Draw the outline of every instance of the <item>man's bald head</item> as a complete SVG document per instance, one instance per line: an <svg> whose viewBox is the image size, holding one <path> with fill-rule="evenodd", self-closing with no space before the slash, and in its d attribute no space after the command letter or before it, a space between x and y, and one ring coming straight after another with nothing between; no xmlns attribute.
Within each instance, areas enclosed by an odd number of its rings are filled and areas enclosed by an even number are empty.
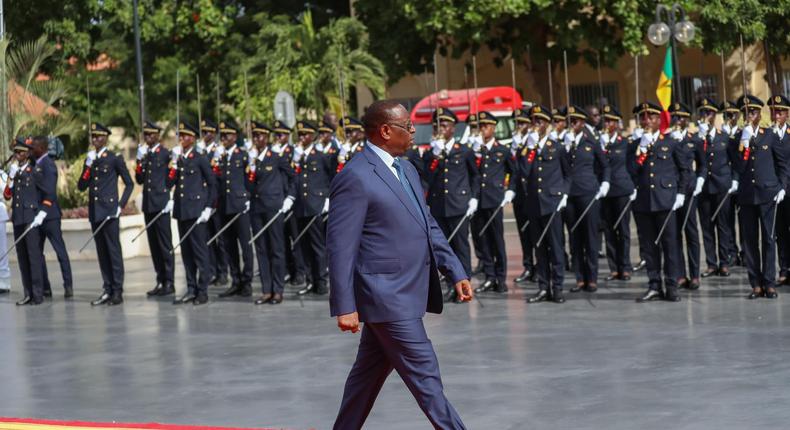
<svg viewBox="0 0 790 430"><path fill-rule="evenodd" d="M409 119L408 111L398 102L385 100L375 102L369 106L362 120L367 139L377 146L395 157L401 156L408 150L412 143L412 136L415 131Z"/></svg>

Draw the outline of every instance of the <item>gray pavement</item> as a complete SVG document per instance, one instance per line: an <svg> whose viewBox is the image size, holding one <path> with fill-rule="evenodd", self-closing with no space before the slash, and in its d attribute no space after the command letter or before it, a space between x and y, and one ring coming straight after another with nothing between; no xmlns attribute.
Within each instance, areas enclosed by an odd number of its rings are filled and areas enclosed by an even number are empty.
<svg viewBox="0 0 790 430"><path fill-rule="evenodd" d="M567 294L568 303L526 305L524 297L535 292L535 284L514 288L507 295L483 294L481 303L447 306L443 315L425 318L440 361L446 393L470 429L733 429L786 428L790 415L790 290L781 287L779 300L744 300L749 290L743 268L735 268L733 277L704 280L699 292L684 292L682 303L634 303L646 279L641 275L628 282L601 282L598 293ZM168 300L146 300L144 292L152 286L151 262L145 258L126 260L126 303L119 307L90 308L88 302L101 292L97 262L75 262L76 299L64 303L56 262L49 262L55 297L39 307L14 307L21 294L0 296L0 416L255 427L330 428L341 399L344 380L355 356L359 336L338 333L325 298L295 299L291 288L283 305L256 307L245 300L217 300L218 287L211 290L211 304L203 307L173 307ZM429 425L397 374L390 376L365 427L372 429L428 429ZM513 225L508 223L509 280L520 272L520 260ZM177 261L177 289L184 288L181 260Z"/></svg>

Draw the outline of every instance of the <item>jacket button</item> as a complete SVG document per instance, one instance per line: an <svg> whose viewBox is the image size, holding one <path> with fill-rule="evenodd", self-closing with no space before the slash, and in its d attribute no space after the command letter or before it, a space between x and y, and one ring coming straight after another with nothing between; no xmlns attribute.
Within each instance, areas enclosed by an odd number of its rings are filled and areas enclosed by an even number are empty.
<svg viewBox="0 0 790 430"><path fill-rule="evenodd" d="M538 188L538 192L541 193L542 191L542 189L540 188Z"/></svg>
<svg viewBox="0 0 790 430"><path fill-rule="evenodd" d="M655 187L654 183L653 185L652 183L650 186L651 189L654 189Z"/></svg>

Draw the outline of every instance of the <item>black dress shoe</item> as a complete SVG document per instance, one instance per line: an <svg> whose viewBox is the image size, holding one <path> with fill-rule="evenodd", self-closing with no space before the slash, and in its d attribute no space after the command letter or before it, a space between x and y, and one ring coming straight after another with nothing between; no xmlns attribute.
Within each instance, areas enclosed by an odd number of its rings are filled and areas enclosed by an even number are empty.
<svg viewBox="0 0 790 430"><path fill-rule="evenodd" d="M704 272L701 275L702 278L707 278L713 276L718 275L719 271L716 269L709 268Z"/></svg>
<svg viewBox="0 0 790 430"><path fill-rule="evenodd" d="M157 283L153 289L146 292L146 295L150 297L153 296L158 296L160 292L163 288L163 284L159 283Z"/></svg>
<svg viewBox="0 0 790 430"><path fill-rule="evenodd" d="M648 289L648 291L641 297L636 299L636 303L637 302L641 303L650 301L659 300L662 298L662 294L658 290L652 289Z"/></svg>
<svg viewBox="0 0 790 430"><path fill-rule="evenodd" d="M584 283L582 282L577 282L577 284L573 287L570 290L571 293L575 293L585 291L586 289L586 287Z"/></svg>
<svg viewBox="0 0 790 430"><path fill-rule="evenodd" d="M43 301L43 297L37 300L35 299L31 299L31 301L27 304L30 306L37 306L42 304L44 300Z"/></svg>
<svg viewBox="0 0 790 430"><path fill-rule="evenodd" d="M773 288L769 288L765 293L765 298L772 299L777 299L778 297L778 292Z"/></svg>
<svg viewBox="0 0 790 430"><path fill-rule="evenodd" d="M251 285L248 284L241 288L241 290L238 295L242 297L251 297L252 295L252 289Z"/></svg>
<svg viewBox="0 0 790 430"><path fill-rule="evenodd" d="M730 272L728 268L727 267L723 267L718 270L718 275L722 277L728 277L730 276Z"/></svg>
<svg viewBox="0 0 790 430"><path fill-rule="evenodd" d="M765 292L761 289L753 289L751 293L747 296L747 299L752 300L757 299L764 296Z"/></svg>
<svg viewBox="0 0 790 430"><path fill-rule="evenodd" d="M107 304L110 306L115 306L119 305L123 303L123 299L122 294L118 293L119 294L113 294Z"/></svg>
<svg viewBox="0 0 790 430"><path fill-rule="evenodd" d="M473 291L476 293L479 293L493 290L496 286L496 282L492 279L488 279L482 284L477 288Z"/></svg>
<svg viewBox="0 0 790 430"><path fill-rule="evenodd" d="M4 294L8 294L10 293L10 289L0 289L0 295Z"/></svg>
<svg viewBox="0 0 790 430"><path fill-rule="evenodd" d="M497 293L507 293L508 289L507 284L503 281L496 281L495 285L492 291L496 292Z"/></svg>
<svg viewBox="0 0 790 430"><path fill-rule="evenodd" d="M535 270L532 270L530 274L527 279L528 282L535 283L537 278L537 274Z"/></svg>
<svg viewBox="0 0 790 430"><path fill-rule="evenodd" d="M690 290L698 290L700 287L700 283L699 279L695 278L689 282L689 283L687 287Z"/></svg>
<svg viewBox="0 0 790 430"><path fill-rule="evenodd" d="M208 296L205 294L198 294L192 302L192 304L196 306L201 305L208 303Z"/></svg>
<svg viewBox="0 0 790 430"><path fill-rule="evenodd" d="M52 296L52 291L51 289L43 291L43 295L44 297L51 298Z"/></svg>
<svg viewBox="0 0 790 430"><path fill-rule="evenodd" d="M620 274L618 273L612 273L604 279L607 281L619 280L620 278Z"/></svg>
<svg viewBox="0 0 790 430"><path fill-rule="evenodd" d="M516 283L522 283L527 281L531 275L531 270L527 269L524 269L524 270L521 275L520 275L514 279L515 284Z"/></svg>
<svg viewBox="0 0 790 430"><path fill-rule="evenodd" d="M677 280L677 288L688 288L689 283L689 279L684 277Z"/></svg>
<svg viewBox="0 0 790 430"><path fill-rule="evenodd" d="M626 281L630 281L631 279L631 274L628 272L623 272L620 277L621 280Z"/></svg>
<svg viewBox="0 0 790 430"><path fill-rule="evenodd" d="M64 298L67 299L72 298L73 296L73 288L69 286L64 288Z"/></svg>
<svg viewBox="0 0 790 430"><path fill-rule="evenodd" d="M173 300L173 305L185 304L189 303L195 300L196 299L196 295L194 293L188 292L182 296Z"/></svg>
<svg viewBox="0 0 790 430"><path fill-rule="evenodd" d="M593 283L589 283L584 290L590 293L595 293L597 290L597 284Z"/></svg>
<svg viewBox="0 0 790 430"><path fill-rule="evenodd" d="M241 286L234 284L232 286L227 289L223 292L219 294L220 299L221 298L225 298L234 296L240 294L241 290Z"/></svg>
<svg viewBox="0 0 790 430"><path fill-rule="evenodd" d="M646 266L646 262L645 260L641 260L635 267L634 265L632 272L636 272L641 270L645 268Z"/></svg>
<svg viewBox="0 0 790 430"><path fill-rule="evenodd" d="M218 285L220 286L225 285L228 283L228 279L226 275L222 275L215 278L215 282L211 285Z"/></svg>
<svg viewBox="0 0 790 430"><path fill-rule="evenodd" d="M156 296L162 297L171 295L175 294L175 289L174 284L170 283L166 283L159 291L158 295Z"/></svg>
<svg viewBox="0 0 790 430"><path fill-rule="evenodd" d="M558 303L559 304L565 303L565 299L563 295L562 290L555 288L553 290L552 298L551 298L554 303Z"/></svg>
<svg viewBox="0 0 790 430"><path fill-rule="evenodd" d="M327 287L317 287L319 288L315 288L314 293L317 295L325 295L329 293L329 291Z"/></svg>
<svg viewBox="0 0 790 430"><path fill-rule="evenodd" d="M277 305L282 303L283 301L283 296L280 294L275 294L272 298L269 303L272 305Z"/></svg>
<svg viewBox="0 0 790 430"><path fill-rule="evenodd" d="M255 305L261 305L269 303L272 299L273 298L273 294L269 294L267 295L263 295L256 300L254 302Z"/></svg>
<svg viewBox="0 0 790 430"><path fill-rule="evenodd" d="M111 298L110 294L106 293L103 293L100 297L93 301L91 303L92 306L98 306L108 304Z"/></svg>
<svg viewBox="0 0 790 430"><path fill-rule="evenodd" d="M527 303L536 303L546 301L549 299L549 294L547 290L541 290L531 297L527 298Z"/></svg>
<svg viewBox="0 0 790 430"><path fill-rule="evenodd" d="M311 282L297 292L297 295L301 296L313 292L314 288L314 286Z"/></svg>
<svg viewBox="0 0 790 430"><path fill-rule="evenodd" d="M680 302L681 298L678 294L676 288L668 288L664 296L664 300L666 301L673 302Z"/></svg>
<svg viewBox="0 0 790 430"><path fill-rule="evenodd" d="M16 305L19 306L24 306L29 304L33 301L32 300L29 296L25 296L24 298L16 302Z"/></svg>
<svg viewBox="0 0 790 430"><path fill-rule="evenodd" d="M305 279L304 275L300 274L297 274L297 275L293 277L289 280L290 284L295 286L302 285L305 283Z"/></svg>

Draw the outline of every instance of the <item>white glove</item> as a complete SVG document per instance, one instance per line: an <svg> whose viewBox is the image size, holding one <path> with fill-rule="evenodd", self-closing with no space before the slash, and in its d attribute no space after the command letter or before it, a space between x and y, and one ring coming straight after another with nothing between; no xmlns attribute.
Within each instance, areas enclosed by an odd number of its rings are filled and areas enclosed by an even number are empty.
<svg viewBox="0 0 790 430"><path fill-rule="evenodd" d="M748 148L749 146L749 142L753 134L753 129L751 125L752 124L750 124L745 127L744 128L740 138L740 142L743 146L744 148Z"/></svg>
<svg viewBox="0 0 790 430"><path fill-rule="evenodd" d="M44 219L46 218L47 214L45 211L41 210L36 215L33 220L30 227L34 228L39 226L43 224Z"/></svg>
<svg viewBox="0 0 790 430"><path fill-rule="evenodd" d="M248 166L250 171L251 172L255 172L257 168L256 158L250 158Z"/></svg>
<svg viewBox="0 0 790 430"><path fill-rule="evenodd" d="M89 167L92 165L95 160L97 156L97 154L95 150L90 150L87 155L85 164Z"/></svg>
<svg viewBox="0 0 790 430"><path fill-rule="evenodd" d="M224 155L225 151L225 149L223 145L217 145L214 151L214 153L213 158L218 159L219 159Z"/></svg>
<svg viewBox="0 0 790 430"><path fill-rule="evenodd" d="M204 208L200 215L197 219L196 224L200 224L208 222L212 214L212 208Z"/></svg>
<svg viewBox="0 0 790 430"><path fill-rule="evenodd" d="M633 132L632 137L635 139L641 139L644 134L644 130L641 128L636 128Z"/></svg>
<svg viewBox="0 0 790 430"><path fill-rule="evenodd" d="M539 136L536 132L532 132L527 135L526 141L527 139L527 146L529 150L533 150L537 145Z"/></svg>
<svg viewBox="0 0 790 430"><path fill-rule="evenodd" d="M340 146L339 151L339 157L343 157L345 160L351 147L346 144L344 144Z"/></svg>
<svg viewBox="0 0 790 430"><path fill-rule="evenodd" d="M781 203L784 200L785 196L786 193L784 189L780 189L780 190L775 197L774 200L777 204Z"/></svg>
<svg viewBox="0 0 790 430"><path fill-rule="evenodd" d="M206 146L204 141L201 140L196 143L196 149L198 153L203 154L206 152Z"/></svg>
<svg viewBox="0 0 790 430"><path fill-rule="evenodd" d="M693 192L693 196L695 196L699 195L702 191L705 180L704 178L700 177L698 177L696 181L696 185L694 190Z"/></svg>
<svg viewBox="0 0 790 430"><path fill-rule="evenodd" d="M629 201L633 202L634 201L636 200L637 196L637 190L634 190L630 196L629 197Z"/></svg>
<svg viewBox="0 0 790 430"><path fill-rule="evenodd" d="M469 139L472 143L472 150L479 153L481 151L483 143L482 138L482 137L478 135L473 137Z"/></svg>
<svg viewBox="0 0 790 430"><path fill-rule="evenodd" d="M739 187L739 183L737 180L733 180L731 184L731 186L729 190L728 189L728 194L731 194L736 193Z"/></svg>
<svg viewBox="0 0 790 430"><path fill-rule="evenodd" d="M683 139L683 135L682 131L678 130L674 130L673 132L672 130L671 137L674 139L679 141Z"/></svg>
<svg viewBox="0 0 790 430"><path fill-rule="evenodd" d="M649 135L642 135L641 140L640 138L639 148L643 153L647 152L647 149L651 142Z"/></svg>
<svg viewBox="0 0 790 430"><path fill-rule="evenodd" d="M293 156L293 162L295 163L299 163L301 159L304 154L304 150L301 146L297 145L294 147Z"/></svg>
<svg viewBox="0 0 790 430"><path fill-rule="evenodd" d="M244 146L245 150L249 151L252 147L252 141L248 139L245 139L244 142Z"/></svg>
<svg viewBox="0 0 790 430"><path fill-rule="evenodd" d="M179 145L175 145L171 150L171 155L173 155L175 159L182 154L183 150L183 148Z"/></svg>
<svg viewBox="0 0 790 430"><path fill-rule="evenodd" d="M683 194L677 194L675 202L672 208L672 212L680 208L684 205L685 199L685 195Z"/></svg>
<svg viewBox="0 0 790 430"><path fill-rule="evenodd" d="M573 142L573 133L571 132L566 132L563 139L563 143L565 147L566 151L570 151L571 146Z"/></svg>
<svg viewBox="0 0 790 430"><path fill-rule="evenodd" d="M19 171L19 166L18 162L14 161L16 162L12 163L9 169L8 177L13 180L18 173Z"/></svg>
<svg viewBox="0 0 790 430"><path fill-rule="evenodd" d="M565 208L567 204L567 201L568 195L564 193L560 201L556 210L558 212L564 208Z"/></svg>
<svg viewBox="0 0 790 430"><path fill-rule="evenodd" d="M120 206L116 208L118 209L117 210L116 213L113 215L108 216L107 219L115 219L119 218L120 215L122 210Z"/></svg>
<svg viewBox="0 0 790 430"><path fill-rule="evenodd" d="M288 212L292 207L294 202L293 198L287 197L283 202L283 204L279 212L283 213L283 214Z"/></svg>
<svg viewBox="0 0 790 430"><path fill-rule="evenodd" d="M466 213L466 217L470 217L477 211L478 205L478 200L475 198L473 198L469 200L468 205L468 209Z"/></svg>
<svg viewBox="0 0 790 430"><path fill-rule="evenodd" d="M557 141L558 139L558 135L556 131L557 130L552 130L549 134L549 139L554 140L552 141Z"/></svg>
<svg viewBox="0 0 790 430"><path fill-rule="evenodd" d="M710 127L708 123L703 121L699 121L701 122L698 122L699 134L700 138L704 139L707 135L710 129Z"/></svg>
<svg viewBox="0 0 790 430"><path fill-rule="evenodd" d="M245 208L243 212L244 213L245 213L249 212L250 208L250 201L248 200L249 201L245 201Z"/></svg>
<svg viewBox="0 0 790 430"><path fill-rule="evenodd" d="M142 145L138 145L136 159L138 160L142 160L145 156L148 153L149 149L148 145L144 144L140 144Z"/></svg>
<svg viewBox="0 0 790 430"><path fill-rule="evenodd" d="M506 204L511 203L515 196L515 192L511 190L506 190L504 196L502 203L499 205L503 208Z"/></svg>
<svg viewBox="0 0 790 430"><path fill-rule="evenodd" d="M329 209L329 200L328 197L325 201L321 214L325 214L328 213Z"/></svg>
<svg viewBox="0 0 790 430"><path fill-rule="evenodd" d="M249 150L248 154L249 158L249 162L250 164L254 164L259 154L259 151L255 148L253 148Z"/></svg>
<svg viewBox="0 0 790 430"><path fill-rule="evenodd" d="M444 148L444 140L441 139L431 140L431 146L432 152L435 156L439 156Z"/></svg>
<svg viewBox="0 0 790 430"><path fill-rule="evenodd" d="M173 211L174 205L174 199L173 201L172 199L168 201L165 207L162 211L162 213L167 214L171 213Z"/></svg>
<svg viewBox="0 0 790 430"><path fill-rule="evenodd" d="M595 197L595 200L599 200L599 199L604 197L607 195L610 188L610 183L606 181L605 181L600 184L599 190Z"/></svg>

